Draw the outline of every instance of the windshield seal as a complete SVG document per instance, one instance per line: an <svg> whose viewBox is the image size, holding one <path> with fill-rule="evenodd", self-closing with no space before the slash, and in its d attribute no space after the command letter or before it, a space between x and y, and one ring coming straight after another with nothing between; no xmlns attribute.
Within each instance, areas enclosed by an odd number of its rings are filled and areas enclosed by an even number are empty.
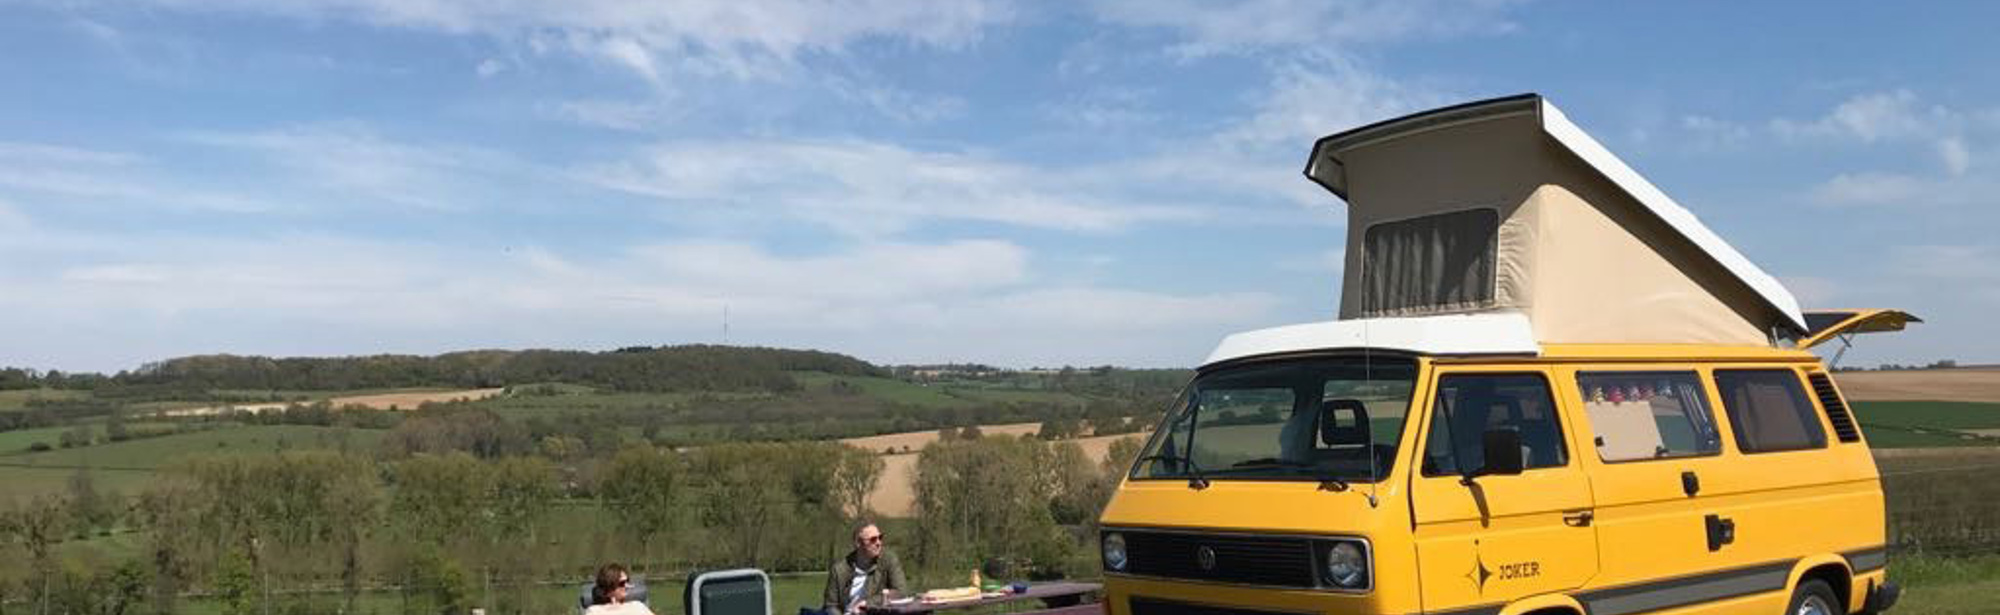
<svg viewBox="0 0 2000 615"><path fill-rule="evenodd" d="M1385 480L1400 457L1400 442L1408 427L1419 364L1414 356L1400 353L1346 352L1296 355L1227 363L1201 371L1180 393L1126 475L1133 481L1184 481L1198 479L1236 481L1375 483Z"/></svg>

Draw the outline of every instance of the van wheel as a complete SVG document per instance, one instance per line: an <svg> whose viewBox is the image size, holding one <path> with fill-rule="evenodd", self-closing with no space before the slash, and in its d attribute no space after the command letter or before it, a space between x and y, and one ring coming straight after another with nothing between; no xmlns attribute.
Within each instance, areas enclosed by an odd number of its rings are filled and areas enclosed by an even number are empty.
<svg viewBox="0 0 2000 615"><path fill-rule="evenodd" d="M1839 615L1844 612L1838 607L1840 603L1829 586L1823 580L1805 580L1797 587L1785 615Z"/></svg>

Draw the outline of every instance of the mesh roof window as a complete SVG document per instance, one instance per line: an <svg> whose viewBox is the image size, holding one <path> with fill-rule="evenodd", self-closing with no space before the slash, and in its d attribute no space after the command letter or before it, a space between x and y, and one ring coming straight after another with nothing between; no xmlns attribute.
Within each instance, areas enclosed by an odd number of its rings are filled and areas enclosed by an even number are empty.
<svg viewBox="0 0 2000 615"><path fill-rule="evenodd" d="M1424 216L1372 225L1365 231L1362 260L1363 314L1370 316L1396 315L1492 306L1494 301L1499 215L1496 209L1480 208Z"/></svg>

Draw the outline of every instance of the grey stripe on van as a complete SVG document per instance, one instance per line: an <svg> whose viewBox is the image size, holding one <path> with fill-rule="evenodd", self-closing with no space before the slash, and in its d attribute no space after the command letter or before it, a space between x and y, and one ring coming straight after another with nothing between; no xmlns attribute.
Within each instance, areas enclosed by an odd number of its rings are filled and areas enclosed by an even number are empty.
<svg viewBox="0 0 2000 615"><path fill-rule="evenodd" d="M1875 548L1846 552L1842 554L1848 561L1853 573L1857 574L1877 570L1885 567L1887 562L1887 547L1877 547Z"/></svg>
<svg viewBox="0 0 2000 615"><path fill-rule="evenodd" d="M1505 605L1497 604L1446 611L1425 611L1426 615L1496 615L1504 609Z"/></svg>
<svg viewBox="0 0 2000 615"><path fill-rule="evenodd" d="M1592 615L1623 615L1653 611L1762 593L1784 590L1796 560L1717 572L1588 592L1577 596Z"/></svg>

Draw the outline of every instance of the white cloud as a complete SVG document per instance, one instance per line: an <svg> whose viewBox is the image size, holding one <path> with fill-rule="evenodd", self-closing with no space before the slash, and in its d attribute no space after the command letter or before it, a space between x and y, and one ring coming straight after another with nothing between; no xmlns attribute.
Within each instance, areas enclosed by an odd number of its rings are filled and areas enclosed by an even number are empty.
<svg viewBox="0 0 2000 615"><path fill-rule="evenodd" d="M647 149L637 159L581 169L576 177L601 186L652 197L677 206L733 209L746 212L777 212L856 235L879 235L898 232L924 220L961 220L1073 231L1103 232L1149 222L1200 220L1203 214L1190 208L1130 202L1115 187L1098 186L1070 172L1001 161L974 154L918 151L880 142L849 140L817 142L755 141L721 142L666 142Z"/></svg>
<svg viewBox="0 0 2000 615"><path fill-rule="evenodd" d="M1896 145L1906 148L1920 146L1935 154L1941 173L1933 175L1903 171L1857 171L1841 173L1810 189L1810 199L1827 205L1875 205L1956 206L1990 204L1993 192L2000 184L1974 171L1981 140L1989 137L2000 124L1989 125L1984 119L1990 112L1961 110L1939 105L1926 105L1909 89L1861 94L1839 104L1822 117L1806 121L1779 118L1768 125L1777 136L1795 140L1843 140L1873 147Z"/></svg>
<svg viewBox="0 0 2000 615"><path fill-rule="evenodd" d="M1429 89L1412 87L1381 76L1344 57L1308 53L1308 58L1275 65L1269 85L1252 100L1250 111L1207 136L1159 147L1153 154L1111 164L1099 176L1122 182L1174 186L1181 191L1203 191L1234 205L1229 219L1239 221L1281 218L1297 224L1296 211L1280 212L1267 207L1272 202L1296 204L1315 212L1321 223L1338 224L1337 199L1299 175L1312 143L1322 136L1448 102L1454 98Z"/></svg>
<svg viewBox="0 0 2000 615"><path fill-rule="evenodd" d="M1111 332L1166 330L1184 326L1241 323L1248 316L1265 313L1277 306L1277 297L1263 293L1228 293L1188 296L1178 296L1152 292L1089 288L1057 288L1032 290L1002 297L973 308L974 321L990 323L988 327L1019 328L1018 323L1032 323L1057 330ZM967 322L965 326L980 328L978 324Z"/></svg>
<svg viewBox="0 0 2000 615"><path fill-rule="evenodd" d="M5 200L0 200L0 234L24 232L32 226L29 218L20 212Z"/></svg>
<svg viewBox="0 0 2000 615"><path fill-rule="evenodd" d="M157 284L173 281L173 274L166 269L157 266L142 264L116 264L114 265L96 265L71 268L63 271L60 280L71 282L122 284Z"/></svg>
<svg viewBox="0 0 2000 615"><path fill-rule="evenodd" d="M757 246L725 242L691 242L642 247L634 251L634 259L672 279L680 280L734 296L812 297L815 302L867 301L872 303L931 298L1016 285L1028 276L1028 254L1022 247L1006 242L983 240L930 245L872 244L834 255L786 258L767 253Z"/></svg>
<svg viewBox="0 0 2000 615"><path fill-rule="evenodd" d="M664 103L623 100L571 100L544 107L544 112L552 117L589 126L636 132L650 132L676 119L674 112Z"/></svg>
<svg viewBox="0 0 2000 615"><path fill-rule="evenodd" d="M57 198L67 202L82 202L171 210L197 210L245 213L263 212L274 209L270 204L236 194L189 186L182 180L157 168L153 161L127 153L34 143L0 142L0 186L21 193Z"/></svg>
<svg viewBox="0 0 2000 615"><path fill-rule="evenodd" d="M1836 205L1907 205L1913 202L1936 198L1938 184L1926 179L1904 174L1872 173L1845 173L1837 175L1814 189L1813 196L1821 203Z"/></svg>
<svg viewBox="0 0 2000 615"><path fill-rule="evenodd" d="M739 2L731 0L679 0L671 2L635 2L615 0L151 0L155 6L190 11L270 15L308 20L345 21L384 27L490 37L523 44L532 50L565 49L612 61L657 82L668 65L713 73L754 76L791 63L808 54L837 53L860 41L876 39L955 49L979 41L984 29L1011 21L1011 7L991 0L941 0L921 2L890 0L779 0L763 2Z"/></svg>
<svg viewBox="0 0 2000 615"><path fill-rule="evenodd" d="M1843 295L1842 284L1828 278L1813 276L1779 276L1779 280L1788 290L1792 292L1802 306L1807 310L1823 307L1834 306Z"/></svg>
<svg viewBox="0 0 2000 615"><path fill-rule="evenodd" d="M1345 261L1345 247L1317 252L1304 256L1292 258L1279 263L1280 267L1292 271L1322 275L1331 274L1330 279L1338 281L1343 276Z"/></svg>
<svg viewBox="0 0 2000 615"><path fill-rule="evenodd" d="M952 96L925 95L883 85L867 85L836 77L825 79L828 88L837 96L848 101L858 103L890 119L906 123L927 123L959 117L965 113L968 106L964 99Z"/></svg>
<svg viewBox="0 0 2000 615"><path fill-rule="evenodd" d="M1059 103L1043 104L1042 111L1057 122L1099 131L1139 127L1156 123L1165 117L1151 107L1152 92L1133 88L1103 87L1089 90Z"/></svg>
<svg viewBox="0 0 2000 615"><path fill-rule="evenodd" d="M0 353L0 364L28 363L64 369L119 369L174 355L211 352L306 354L442 351L475 347L613 347L638 343L718 341L722 311L729 310L734 343L816 346L888 359L940 358L1027 362L1126 363L1191 363L1213 332L1264 322L1277 299L1267 294L1188 291L1174 293L1075 285L1043 287L1025 248L1007 241L971 240L935 243L863 243L816 254L784 254L755 243L684 241L628 248L597 257L533 246L502 252L320 235L247 238L121 235L111 242L73 236L56 242L69 266L0 270L0 310L39 327L18 333ZM19 260L19 246L0 242L0 259Z"/></svg>
<svg viewBox="0 0 2000 615"><path fill-rule="evenodd" d="M506 70L508 65L494 58L489 58L482 61L475 66L475 73L482 78L490 78Z"/></svg>
<svg viewBox="0 0 2000 615"><path fill-rule="evenodd" d="M363 125L332 123L293 126L263 131L232 133L200 133L186 136L192 142L255 153L261 162L291 172L294 178L308 185L329 191L343 201L369 199L435 210L464 210L478 205L481 197L497 190L479 180L483 176L491 178L522 171L506 154L468 147L406 143L386 138Z"/></svg>
<svg viewBox="0 0 2000 615"><path fill-rule="evenodd" d="M1295 154L1300 167L1310 143L1325 135L1450 102L1438 93L1415 89L1365 69L1351 58L1328 55L1280 65L1274 69L1272 82L1247 120L1221 134L1222 140L1243 146L1283 148Z"/></svg>
<svg viewBox="0 0 2000 615"><path fill-rule="evenodd" d="M1922 175L1892 172L1857 172L1839 174L1811 189L1807 196L1814 202L1830 206L1890 206L1918 208L1987 206L1994 203L1994 194L2000 194L2000 182L1995 178L1977 173L1965 173L1945 175Z"/></svg>
<svg viewBox="0 0 2000 615"><path fill-rule="evenodd" d="M654 61L652 51L632 38L612 36L598 39L583 47L589 53L603 57L632 71L654 85L663 84L659 69Z"/></svg>
<svg viewBox="0 0 2000 615"><path fill-rule="evenodd" d="M1680 126L1682 133L1681 143L1708 149L1724 149L1737 147L1749 141L1753 135L1749 127L1728 121L1702 115L1690 115L1681 117Z"/></svg>
<svg viewBox="0 0 2000 615"><path fill-rule="evenodd" d="M1491 34L1513 31L1517 26L1500 15L1505 1L1444 2L1440 1L1373 2L1342 0L1257 0L1229 3L1194 0L1096 0L1090 5L1100 20L1129 27L1163 29L1177 34L1186 41L1174 49L1180 53L1195 56L1283 47L1338 49L1355 44L1474 34Z"/></svg>
<svg viewBox="0 0 2000 615"><path fill-rule="evenodd" d="M1965 141L1962 137L1952 136L1940 140L1937 145L1940 158L1946 170L1950 175L1957 176L1964 175L1971 165L1971 156Z"/></svg>
<svg viewBox="0 0 2000 615"><path fill-rule="evenodd" d="M1920 278L1944 279L1979 285L2000 284L2000 268L1994 265L2000 262L2000 246L1990 245L1916 245L1896 247L1891 251L1889 268L1899 275Z"/></svg>
<svg viewBox="0 0 2000 615"><path fill-rule="evenodd" d="M1848 137L1871 143L1880 140L1932 136L1946 124L1954 120L1955 114L1940 106L1922 107L1914 93L1905 89L1862 94L1842 102L1824 116L1810 121L1800 121L1781 118L1773 121L1770 126L1781 136L1796 137Z"/></svg>

